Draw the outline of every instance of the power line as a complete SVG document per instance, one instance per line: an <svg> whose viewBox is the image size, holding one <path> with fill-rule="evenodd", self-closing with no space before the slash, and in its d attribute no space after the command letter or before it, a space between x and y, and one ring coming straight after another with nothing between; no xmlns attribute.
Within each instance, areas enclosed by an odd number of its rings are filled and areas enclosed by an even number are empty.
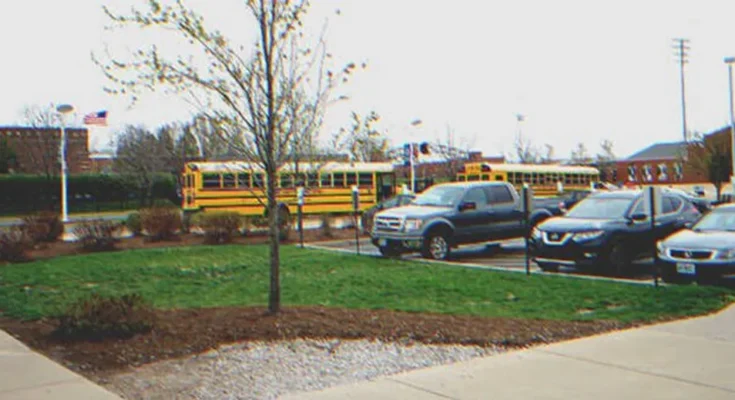
<svg viewBox="0 0 735 400"><path fill-rule="evenodd" d="M673 41L673 47L675 50L676 61L679 63L680 69L681 98L682 116L682 133L684 142L688 142L689 136L687 126L685 80L685 71L684 66L688 63L689 39L681 38L675 38Z"/></svg>

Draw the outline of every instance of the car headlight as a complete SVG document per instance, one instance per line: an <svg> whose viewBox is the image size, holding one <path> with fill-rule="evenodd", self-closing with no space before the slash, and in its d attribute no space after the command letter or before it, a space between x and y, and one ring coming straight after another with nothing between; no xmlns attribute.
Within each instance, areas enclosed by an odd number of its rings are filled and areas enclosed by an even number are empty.
<svg viewBox="0 0 735 400"><path fill-rule="evenodd" d="M541 230L536 227L534 227L531 232L530 237L534 239L540 239L542 238L542 234Z"/></svg>
<svg viewBox="0 0 735 400"><path fill-rule="evenodd" d="M731 249L729 250L722 250L718 251L717 258L722 259L735 259L735 249Z"/></svg>
<svg viewBox="0 0 735 400"><path fill-rule="evenodd" d="M597 231L591 231L576 233L574 236L574 240L578 242L587 241L596 239L600 237L604 234L604 231L600 230L595 230Z"/></svg>
<svg viewBox="0 0 735 400"><path fill-rule="evenodd" d="M423 220L419 219L406 219L404 227L405 227L405 231L412 231L419 230L423 224Z"/></svg>

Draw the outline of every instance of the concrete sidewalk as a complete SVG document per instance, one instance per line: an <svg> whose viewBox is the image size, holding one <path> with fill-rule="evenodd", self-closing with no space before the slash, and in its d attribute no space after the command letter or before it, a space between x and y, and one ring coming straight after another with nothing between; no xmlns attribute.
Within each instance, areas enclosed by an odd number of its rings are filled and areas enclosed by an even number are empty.
<svg viewBox="0 0 735 400"><path fill-rule="evenodd" d="M598 400L627 398L634 399L735 399L735 306L731 307L715 315L592 337L479 359L467 362L415 371L378 379L374 381L334 388L317 392L292 394L281 398L291 400L364 399L592 399Z"/></svg>
<svg viewBox="0 0 735 400"><path fill-rule="evenodd" d="M31 350L26 346L0 329L0 400L42 400L49 399L64 400L68 399L83 400L112 400L120 398L47 358Z"/></svg>

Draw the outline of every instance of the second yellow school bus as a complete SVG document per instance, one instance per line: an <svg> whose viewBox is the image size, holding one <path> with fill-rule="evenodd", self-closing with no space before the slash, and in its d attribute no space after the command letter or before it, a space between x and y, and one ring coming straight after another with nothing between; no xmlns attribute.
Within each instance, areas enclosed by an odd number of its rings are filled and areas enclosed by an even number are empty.
<svg viewBox="0 0 735 400"><path fill-rule="evenodd" d="M280 210L293 214L297 212L297 186L303 186L305 191L304 214L341 213L352 212L352 187L358 187L360 203L360 211L364 210L393 195L396 189L396 179L394 167L391 163L365 162L361 163L337 162L328 162L323 164L311 163L298 163L299 174L295 173L295 164L287 164L277 171L276 192ZM266 192L267 182L264 171L258 163L232 161L234 162L192 162L186 164L181 179L183 210L187 213L215 211L234 211L247 216L265 216Z"/></svg>
<svg viewBox="0 0 735 400"><path fill-rule="evenodd" d="M593 184L599 182L600 171L594 167L580 166L570 166L551 164L495 164L480 162L466 164L459 171L456 176L457 181L502 181L512 183L519 191L525 182L533 189L535 195L542 196L552 196L558 193L560 188L562 191L573 190L589 190Z"/></svg>

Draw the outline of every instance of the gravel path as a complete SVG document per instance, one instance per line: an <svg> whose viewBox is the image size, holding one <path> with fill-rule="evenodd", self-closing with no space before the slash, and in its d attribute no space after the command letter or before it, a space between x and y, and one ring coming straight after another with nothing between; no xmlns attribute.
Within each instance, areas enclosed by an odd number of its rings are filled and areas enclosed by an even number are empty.
<svg viewBox="0 0 735 400"><path fill-rule="evenodd" d="M451 363L499 353L500 349L451 345L427 345L419 343L385 343L378 341L356 340L297 340L271 343L253 342L228 346L187 359L167 361L148 365L127 373L120 374L100 382L107 388L128 399L271 399L290 392L309 391L366 380L403 371Z"/></svg>

